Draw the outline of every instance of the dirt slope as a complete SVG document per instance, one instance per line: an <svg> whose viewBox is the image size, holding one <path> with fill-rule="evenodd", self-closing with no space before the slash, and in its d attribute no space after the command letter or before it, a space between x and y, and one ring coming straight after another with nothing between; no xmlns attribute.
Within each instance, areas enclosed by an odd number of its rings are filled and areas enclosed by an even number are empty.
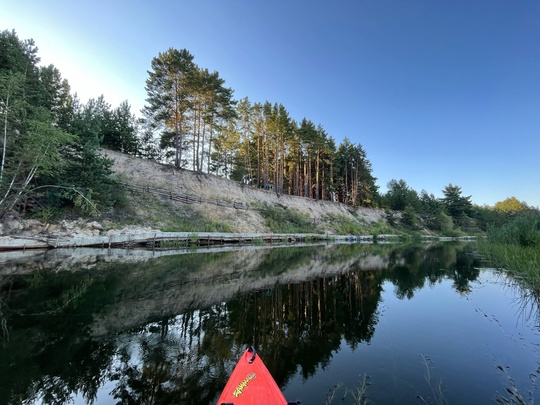
<svg viewBox="0 0 540 405"><path fill-rule="evenodd" d="M307 198L285 195L279 195L272 191L267 191L243 185L237 182L211 175L176 169L170 166L111 151L104 151L114 162L113 170L120 175L123 181L127 184L138 186L147 186L165 190L174 193L207 199L224 201L227 206L217 206L213 204L201 203L187 205L177 202L173 202L179 209L194 211L202 215L206 218L230 224L235 232L268 232L263 219L255 209L239 209L233 208L233 203L238 203L246 207L254 207L262 204L277 205L306 213L312 218L317 221L330 214L339 215L365 223L385 221L385 216L383 210L350 207L343 204L326 201L317 201ZM322 222L325 232L334 233L331 223ZM148 224L158 228L160 224Z"/></svg>

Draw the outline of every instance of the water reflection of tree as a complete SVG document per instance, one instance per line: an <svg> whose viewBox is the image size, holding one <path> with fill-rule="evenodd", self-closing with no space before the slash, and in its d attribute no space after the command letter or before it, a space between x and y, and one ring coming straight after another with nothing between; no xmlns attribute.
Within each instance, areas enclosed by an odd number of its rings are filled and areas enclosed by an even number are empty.
<svg viewBox="0 0 540 405"><path fill-rule="evenodd" d="M380 287L372 272L356 272L285 286L276 286L272 292L263 291L229 302L230 324L237 331L239 343L253 343L260 348L278 380L283 382L299 368L305 379L315 372L318 366L324 366L329 363L332 351L338 349L343 337L352 347L363 341L369 341L372 337L377 319L375 314L380 293ZM284 358L291 360L286 362L277 360Z"/></svg>
<svg viewBox="0 0 540 405"><path fill-rule="evenodd" d="M412 299L416 291L423 288L427 282L432 286L446 279L453 280L456 291L462 294L470 292L470 282L476 280L479 275L478 265L479 261L471 252L462 245L446 243L434 245L424 249L420 249L410 246L394 250L390 256L390 266L382 272L382 278L393 283L396 296L401 299Z"/></svg>
<svg viewBox="0 0 540 405"><path fill-rule="evenodd" d="M59 341L52 344L45 343L41 349L32 348L22 340L17 346L16 351L24 351L25 355L33 359L23 367L17 367L16 372L13 368L13 363L5 363L1 368L2 386L10 389L0 393L0 404L33 403L39 396L45 404L67 404L74 393L80 393L89 403L95 399L97 391L107 377L110 364L110 359L114 352L114 346L108 343L104 344L94 341L85 340L80 342L67 345L65 341ZM2 356L1 364L11 356ZM17 353L12 354L18 357Z"/></svg>
<svg viewBox="0 0 540 405"><path fill-rule="evenodd" d="M57 278L56 283L49 283L42 275L26 277L13 277L8 284L3 285L2 294L7 303L7 322L10 333L10 339L2 345L0 352L0 373L2 377L0 387L0 404L23 403L30 403L40 396L46 404L66 404L74 393L79 393L88 401L92 401L105 378L114 349L111 343L87 339L88 326L92 323L92 313L80 309L88 298L88 291L92 289L92 279L71 274L66 274ZM10 294L5 294L7 288Z"/></svg>
<svg viewBox="0 0 540 405"><path fill-rule="evenodd" d="M285 384L298 370L305 379L330 363L332 354L344 342L353 349L372 338L378 319L377 308L383 284L388 281L394 284L397 297L410 298L427 283L432 285L451 278L458 293L466 293L478 275L473 255L450 243L422 249L407 247L375 247L384 259L385 267L376 271L363 269L361 259L373 254L373 247L346 245L329 248L282 249L265 252L258 269L250 269L249 277L272 277L291 269L343 263L345 271L296 283L277 285L261 291L251 292L207 308L201 308L194 302L194 308L177 315L166 314L160 319L147 320L148 324L102 340L90 337L88 330L95 316L105 305L129 294L126 285L136 292L135 297L147 297L183 283L183 275L197 273L194 269L228 265L234 266L234 254L167 258L160 265L151 264L136 278L125 280L130 274L129 264L116 271L94 274L90 282L83 283L78 275L66 275L52 284L38 284L9 302L10 308L18 308L21 317L12 313L9 319L11 331L10 341L0 355L1 389L9 388L10 392L0 393L1 403L30 402L39 396L46 403L63 403L76 392L91 401L104 380L116 384L112 394L119 403L209 403L215 398L225 383L239 355L247 343L256 345L279 384ZM51 307L66 290L81 294L60 310L33 319L27 316ZM9 365L20 363L21 358L30 359L17 367L17 374ZM20 288L30 280L17 279Z"/></svg>

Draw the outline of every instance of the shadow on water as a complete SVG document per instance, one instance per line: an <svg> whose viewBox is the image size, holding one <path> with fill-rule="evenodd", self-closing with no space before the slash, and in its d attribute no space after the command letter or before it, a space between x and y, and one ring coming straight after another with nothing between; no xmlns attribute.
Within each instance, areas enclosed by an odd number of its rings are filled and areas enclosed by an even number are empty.
<svg viewBox="0 0 540 405"><path fill-rule="evenodd" d="M198 253L110 262L98 255L63 272L42 263L42 270L0 277L1 297L2 343L0 349L0 404L31 403L38 399L47 404L63 404L72 399L91 402L98 397L110 397L106 403L168 404L175 403L190 404L213 403L246 344L255 344L279 385L284 387L297 372L305 379L331 364L333 355L344 341L352 350L372 339L379 321L383 283L391 282L399 299L410 300L422 289L450 279L457 294L466 295L479 275L479 263L469 245L447 243L420 247L393 245L340 245L241 250L228 252Z"/></svg>

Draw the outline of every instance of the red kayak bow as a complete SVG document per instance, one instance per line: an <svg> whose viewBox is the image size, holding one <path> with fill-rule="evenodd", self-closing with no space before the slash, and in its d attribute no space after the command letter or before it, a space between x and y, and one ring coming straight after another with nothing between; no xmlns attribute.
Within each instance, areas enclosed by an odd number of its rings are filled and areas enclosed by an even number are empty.
<svg viewBox="0 0 540 405"><path fill-rule="evenodd" d="M287 405L288 403L282 393L275 381L261 359L256 353L254 347L249 347L242 356L235 367L222 393L217 402L217 405L250 405L254 404L283 405Z"/></svg>

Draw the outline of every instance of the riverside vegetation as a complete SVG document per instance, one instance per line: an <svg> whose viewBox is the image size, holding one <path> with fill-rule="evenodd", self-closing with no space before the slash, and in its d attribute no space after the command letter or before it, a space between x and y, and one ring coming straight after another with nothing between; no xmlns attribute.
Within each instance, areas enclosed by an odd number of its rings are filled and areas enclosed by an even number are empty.
<svg viewBox="0 0 540 405"><path fill-rule="evenodd" d="M499 227L491 227L487 233L487 239L479 243L481 251L488 257L490 262L495 264L498 267L506 269L511 272L516 280L523 284L526 290L532 289L536 297L540 296L540 215L538 211L529 211L513 217L510 221Z"/></svg>

